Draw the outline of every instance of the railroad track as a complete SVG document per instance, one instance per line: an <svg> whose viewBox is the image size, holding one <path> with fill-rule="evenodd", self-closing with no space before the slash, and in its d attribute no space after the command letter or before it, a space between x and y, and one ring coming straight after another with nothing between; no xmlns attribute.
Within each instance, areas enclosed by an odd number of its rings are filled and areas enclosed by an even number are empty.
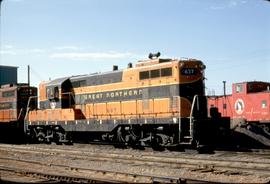
<svg viewBox="0 0 270 184"><path fill-rule="evenodd" d="M198 169L207 169L211 170L218 169L223 169L233 171L241 171L253 173L254 172L270 175L270 158L266 164L264 160L246 160L226 159L207 157L195 158L185 155L181 158L173 156L169 157L168 155L163 156L161 155L150 155L146 153L142 153L138 155L133 155L122 153L107 153L97 152L99 153L77 151L73 150L59 149L33 148L36 150L30 150L36 154L57 153L58 155L67 159L80 159L92 161L95 160L101 161L116 162L130 164L145 164L149 166L161 167L164 168L168 167L173 168L182 168L184 167ZM29 152L29 148L25 149L22 147L20 148L14 148L18 151L25 152Z"/></svg>
<svg viewBox="0 0 270 184"><path fill-rule="evenodd" d="M96 169L92 169L80 167L72 167L61 164L50 164L50 171L42 172L19 168L20 167L14 167L14 165L19 165L23 164L24 166L28 165L35 168L42 168L39 166L47 166L47 164L45 163L34 161L25 160L13 158L6 158L0 157L0 160L11 161L13 166L5 166L0 164L0 170L7 171L28 176L35 178L36 177L42 179L47 179L47 181L53 181L79 183L119 183L123 182L134 183L177 183L183 183L190 182L194 183L198 182L203 183L208 183L207 181L185 178L181 178L169 176L162 176L142 174L135 174L123 172L117 172L112 170ZM75 174L79 172L85 172L89 175L84 177L77 174ZM64 173L63 170L75 171L76 173L72 174L70 173ZM62 171L61 174L54 174L54 170L58 171L56 172Z"/></svg>
<svg viewBox="0 0 270 184"><path fill-rule="evenodd" d="M171 156L159 154L152 155L148 153L140 152L136 154L132 154L121 151L111 151L114 153L102 152L96 152L88 150L81 151L83 150L76 151L69 147L46 148L35 145L26 146L0 145L0 149L2 152L6 151L19 154L19 153L27 155L28 154L37 155L45 157L55 157L64 161L69 163L67 164L62 164L55 160L51 160L50 167L59 168L65 168L66 170L90 172L89 167L78 167L68 161L73 160L82 160L85 162L105 162L113 164L123 164L128 165L131 167L142 166L154 168L159 168L165 170L180 170L187 167L189 171L199 173L214 173L214 175L231 175L238 176L236 175L245 176L246 178L250 178L255 173L260 177L264 177L266 182L270 180L270 160L267 164L262 160L251 160L249 161L245 160L227 159L229 158L223 159L211 158L211 156L201 156L198 158L191 158L195 155L182 155L183 159L174 155ZM144 181L149 182L153 182L157 180L165 182L175 182L189 179L195 181L204 181L219 182L223 181L215 178L216 177L201 178L196 175L187 177L177 177L175 176L167 177L160 175L131 173L130 171L126 172L104 169L92 169L93 173L95 170L95 176L99 173L106 173L103 178L108 175L118 176L126 179L123 181L137 182L142 180L139 178L144 178ZM48 163L37 160L34 161L32 157L25 159L15 159L11 156L0 157L0 161L7 160L21 162L28 162L34 164L48 165ZM133 178L133 180L128 180L128 178ZM116 180L121 182L120 178ZM108 182L114 182L113 180Z"/></svg>

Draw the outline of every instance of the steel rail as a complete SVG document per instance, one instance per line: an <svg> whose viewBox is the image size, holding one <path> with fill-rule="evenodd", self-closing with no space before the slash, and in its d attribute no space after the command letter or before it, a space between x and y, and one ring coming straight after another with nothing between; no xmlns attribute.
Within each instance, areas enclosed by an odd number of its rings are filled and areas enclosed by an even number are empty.
<svg viewBox="0 0 270 184"><path fill-rule="evenodd" d="M94 177L96 176L88 177L84 177L76 175L62 173L61 175L57 174L53 174L48 172L43 172L35 171L28 169L15 168L14 165L8 167L6 166L0 165L0 170L12 171L16 173L20 173L26 175L34 176L39 178L44 179L44 178L63 182L88 183L92 183L96 181L101 182L109 183L130 182L147 182L155 183L153 182L166 183L186 183L187 181L192 182L208 183L210 181L204 180L185 178L181 178L170 176L162 176L142 174L122 172L110 170L100 169L93 169L81 167L72 167L61 164L49 164L49 168L57 169L61 168L65 170L69 170L79 172L83 171L93 173L93 175L101 174L104 177ZM0 157L0 159L5 160L11 160L16 162L20 162L33 165L33 164L48 167L48 163L44 163L36 161L22 160L24 159L8 158ZM113 175L117 178L123 178L122 180L110 178L111 175ZM111 179L106 179L108 174L108 177Z"/></svg>
<svg viewBox="0 0 270 184"><path fill-rule="evenodd" d="M69 158L79 158L91 161L100 161L104 160L113 162L117 162L119 163L124 162L128 164L146 164L158 167L182 168L184 167L188 168L201 169L207 169L211 170L218 169L234 170L247 172L251 172L255 171L259 173L264 174L270 175L270 163L254 162L256 161L229 160L209 158L194 158L190 157L180 158L164 156L156 155L143 155L145 154L137 155L132 155L120 153L95 153L87 152L87 153L79 151L61 149L57 149L35 148L35 150L31 150L25 149L24 152L31 152L39 154L51 154L52 152L64 154L62 157L66 159ZM13 150L16 149L19 151L23 151L21 150L25 148L12 148Z"/></svg>
<svg viewBox="0 0 270 184"><path fill-rule="evenodd" d="M171 169L190 168L191 171L200 172L216 173L223 174L221 173L228 174L245 174L245 172L258 174L269 177L270 170L269 168L269 164L265 165L264 164L262 168L258 165L251 167L247 165L240 165L236 162L232 163L233 162L226 162L225 166L217 162L219 164L211 164L206 159L202 164L202 160L194 162L190 162L191 158L182 160L182 163L176 162L167 162L160 160L153 160L138 158L131 157L125 158L121 158L111 157L108 154L104 156L101 153L92 155L86 154L88 155L81 155L75 154L77 155L71 156L73 155L68 153L62 154L64 155L57 155L61 158L66 159L73 159L71 160L78 159L100 162L103 161L107 161L113 163L123 163L128 164L132 166L137 165L145 165L154 167L158 168L167 169L165 168ZM34 151L35 154L51 155L51 152L45 153L43 149L43 151ZM27 150L25 153L29 153Z"/></svg>
<svg viewBox="0 0 270 184"><path fill-rule="evenodd" d="M128 168L132 168L138 166L139 170L144 167L148 170L148 173L156 174L149 169L153 168L157 168L159 170L165 170L169 169L170 171L174 172L180 169L193 173L193 174L189 175L188 179L195 180L198 178L194 174L195 173L204 175L204 173L210 173L209 177L206 179L202 177L200 182L204 181L211 182L219 182L223 181L211 176L222 174L219 176L232 175L238 176L235 178L244 177L250 178L245 181L253 180L253 174L256 175L256 180L263 177L266 182L270 181L269 171L269 166L265 166L268 168L261 168L255 165L255 168L248 168L249 174L244 171L242 167L246 167L246 164L240 168L232 169L221 166L220 169L210 164L206 165L202 164L198 160L202 161L202 159L208 160L205 158L196 158L197 161L194 163L188 163L193 158L185 158L184 164L178 163L181 158L171 157L169 163L159 161L169 156L159 155L158 159L154 155L147 154L151 159L155 158L157 159L151 160L147 160L145 156L137 152L125 153L121 155L121 153L115 153L111 154L107 153L110 150L101 150L105 153L95 152L100 150L94 150L94 153L89 150L81 150L79 151L63 149L64 148L59 149L52 148L45 148L37 147L38 145L33 146L33 145L27 147L19 145L0 145L0 154L2 150L2 153L6 160L5 154L8 155L4 151L11 154L8 158L13 157L13 154L17 152L22 153L21 157L26 156L25 158L31 159L31 157L35 158L36 153L38 159L43 158L47 156L51 162L56 162L50 165L57 165L57 161L69 163L70 160L76 160L72 163L66 168L70 168L74 170L81 170L85 168L80 169L76 167L74 168L71 166L82 161L93 161L97 163L105 160L113 166L115 162L117 164L127 165L128 163ZM229 163L229 167L233 163L238 166L237 160L233 160ZM73 147L63 147L66 148L75 148ZM161 154L159 151L155 154ZM120 159L116 157L120 155ZM262 164L261 161L257 163ZM79 149L76 146L75 149ZM194 156L195 154L190 156L190 157ZM30 160L24 160L28 162ZM163 180L160 177L159 180ZM42 146L47 146L45 145L39 145ZM186 176L184 175L178 175L181 176ZM52 158L54 160L50 160ZM259 168L259 172L257 168ZM133 172L132 170L129 172ZM181 180L185 181L184 179Z"/></svg>
<svg viewBox="0 0 270 184"><path fill-rule="evenodd" d="M240 156L257 156L255 157L262 156L266 156L268 159L270 164L270 150L264 150L262 153L257 150L254 152L243 153L239 152L223 151L218 151L219 157L220 158L215 158L213 157L209 158L212 154L208 155L208 158L203 157L208 154L200 154L181 153L181 155L171 154L174 153L178 153L176 152L146 152L142 151L139 153L135 151L139 151L135 149L132 153L137 155L132 155L132 157L136 156L143 157L153 157L163 159L176 159L180 157L183 158L187 159L200 160L223 161L227 161L245 163L249 162L250 163L256 163L260 164L261 163L265 164L265 161L259 160L260 161L250 160L236 160L235 158L231 159L236 152ZM75 150L72 148L79 149L81 148L70 146L66 146L62 147L58 145L57 148L49 148L39 147L39 144L31 145L16 145L0 144L0 150L2 147L3 151L5 148L12 149L16 149L19 151L25 150L26 151L30 150L31 151L39 151L37 152L43 151L52 152L50 151L57 152L63 152L67 153L67 152L78 155L95 154L100 154L100 152L96 152L92 150L83 150L84 148L81 150ZM121 156L126 156L130 157L131 153L124 153L122 149L117 149L111 150L110 148L110 152L114 151L113 152L112 155ZM191 154L192 155L201 155L202 158L192 158ZM104 149L105 150L101 150L108 154L108 150ZM228 158L224 158L231 154L233 155ZM226 154L226 156L225 157L220 154ZM41 144L42 147L45 144Z"/></svg>

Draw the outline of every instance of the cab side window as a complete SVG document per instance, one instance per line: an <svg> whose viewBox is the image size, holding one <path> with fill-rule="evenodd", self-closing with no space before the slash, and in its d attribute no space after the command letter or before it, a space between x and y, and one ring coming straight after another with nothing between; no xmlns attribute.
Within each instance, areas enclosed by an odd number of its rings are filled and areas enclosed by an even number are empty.
<svg viewBox="0 0 270 184"><path fill-rule="evenodd" d="M158 69L147 71L141 71L139 74L139 79L142 80L152 78L167 77L172 76L172 68L161 68L163 69Z"/></svg>
<svg viewBox="0 0 270 184"><path fill-rule="evenodd" d="M172 68L165 68L161 69L161 77L168 76L172 76Z"/></svg>
<svg viewBox="0 0 270 184"><path fill-rule="evenodd" d="M156 70L151 70L150 72L150 76L151 78L155 78L160 77L160 70L158 69Z"/></svg>
<svg viewBox="0 0 270 184"><path fill-rule="evenodd" d="M49 88L48 87L46 92L47 94L47 98L50 99L54 99L59 98L59 87L57 86L55 87Z"/></svg>
<svg viewBox="0 0 270 184"><path fill-rule="evenodd" d="M241 85L236 85L236 93L242 93L243 91L243 86Z"/></svg>
<svg viewBox="0 0 270 184"><path fill-rule="evenodd" d="M267 108L267 101L266 100L262 100L261 105L262 108Z"/></svg>
<svg viewBox="0 0 270 184"><path fill-rule="evenodd" d="M143 71L141 72L140 73L140 77L139 75L140 79L140 80L149 79L149 71Z"/></svg>
<svg viewBox="0 0 270 184"><path fill-rule="evenodd" d="M54 98L59 98L59 88L58 87L54 87Z"/></svg>

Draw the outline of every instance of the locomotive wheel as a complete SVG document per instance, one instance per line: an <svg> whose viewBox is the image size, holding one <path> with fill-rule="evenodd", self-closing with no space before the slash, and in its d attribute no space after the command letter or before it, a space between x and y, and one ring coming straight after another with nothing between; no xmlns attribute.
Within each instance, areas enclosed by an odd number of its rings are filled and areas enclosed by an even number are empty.
<svg viewBox="0 0 270 184"><path fill-rule="evenodd" d="M161 144L156 143L152 143L151 146L154 151L164 151L165 149L165 147L160 145Z"/></svg>
<svg viewBox="0 0 270 184"><path fill-rule="evenodd" d="M262 127L265 132L270 135L270 127L266 125L263 125Z"/></svg>
<svg viewBox="0 0 270 184"><path fill-rule="evenodd" d="M68 137L66 132L60 127L57 126L53 128L53 140L57 145L61 145L61 144L70 142L71 141L67 139Z"/></svg>
<svg viewBox="0 0 270 184"><path fill-rule="evenodd" d="M119 126L121 127L118 127L116 134L116 141L119 143L125 143L124 134L124 132L123 127Z"/></svg>
<svg viewBox="0 0 270 184"><path fill-rule="evenodd" d="M214 153L213 149L214 148L209 145L200 144L199 141L196 141L197 145L196 148L198 153L201 154L213 154Z"/></svg>
<svg viewBox="0 0 270 184"><path fill-rule="evenodd" d="M42 143L45 142L45 134L43 132L39 132L37 135L37 140Z"/></svg>
<svg viewBox="0 0 270 184"><path fill-rule="evenodd" d="M69 133L65 133L66 142L63 143L66 145L73 145L72 137Z"/></svg>
<svg viewBox="0 0 270 184"><path fill-rule="evenodd" d="M34 129L35 135L37 142L41 143L45 143L46 141L46 135L43 128L41 127L37 127Z"/></svg>
<svg viewBox="0 0 270 184"><path fill-rule="evenodd" d="M57 145L61 145L63 142L67 142L66 138L66 134L62 132L58 131L56 132L55 133L55 142Z"/></svg>
<svg viewBox="0 0 270 184"><path fill-rule="evenodd" d="M47 129L46 134L46 144L51 144L53 136L53 131L51 129Z"/></svg>
<svg viewBox="0 0 270 184"><path fill-rule="evenodd" d="M137 138L134 133L132 129L132 127L126 126L124 127L120 126L119 128L118 126L116 133L115 131L114 140L115 140L114 142L115 144L113 145L117 148L127 148L127 146L135 146L138 142Z"/></svg>
<svg viewBox="0 0 270 184"><path fill-rule="evenodd" d="M164 145L166 144L166 137L168 136L161 134L155 134L154 136L153 134L153 139L151 141L151 146L153 150L158 151L164 151L165 149Z"/></svg>

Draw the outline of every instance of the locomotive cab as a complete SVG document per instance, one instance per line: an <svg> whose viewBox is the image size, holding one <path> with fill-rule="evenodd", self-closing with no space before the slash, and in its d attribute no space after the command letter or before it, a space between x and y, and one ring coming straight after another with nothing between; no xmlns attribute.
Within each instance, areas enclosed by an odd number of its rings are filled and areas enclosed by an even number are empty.
<svg viewBox="0 0 270 184"><path fill-rule="evenodd" d="M42 99L40 102L40 109L62 109L71 108L74 104L74 100L72 94L71 88L71 84L69 78L65 77L65 78L58 79L41 84L40 88L41 90L40 94L40 98Z"/></svg>

